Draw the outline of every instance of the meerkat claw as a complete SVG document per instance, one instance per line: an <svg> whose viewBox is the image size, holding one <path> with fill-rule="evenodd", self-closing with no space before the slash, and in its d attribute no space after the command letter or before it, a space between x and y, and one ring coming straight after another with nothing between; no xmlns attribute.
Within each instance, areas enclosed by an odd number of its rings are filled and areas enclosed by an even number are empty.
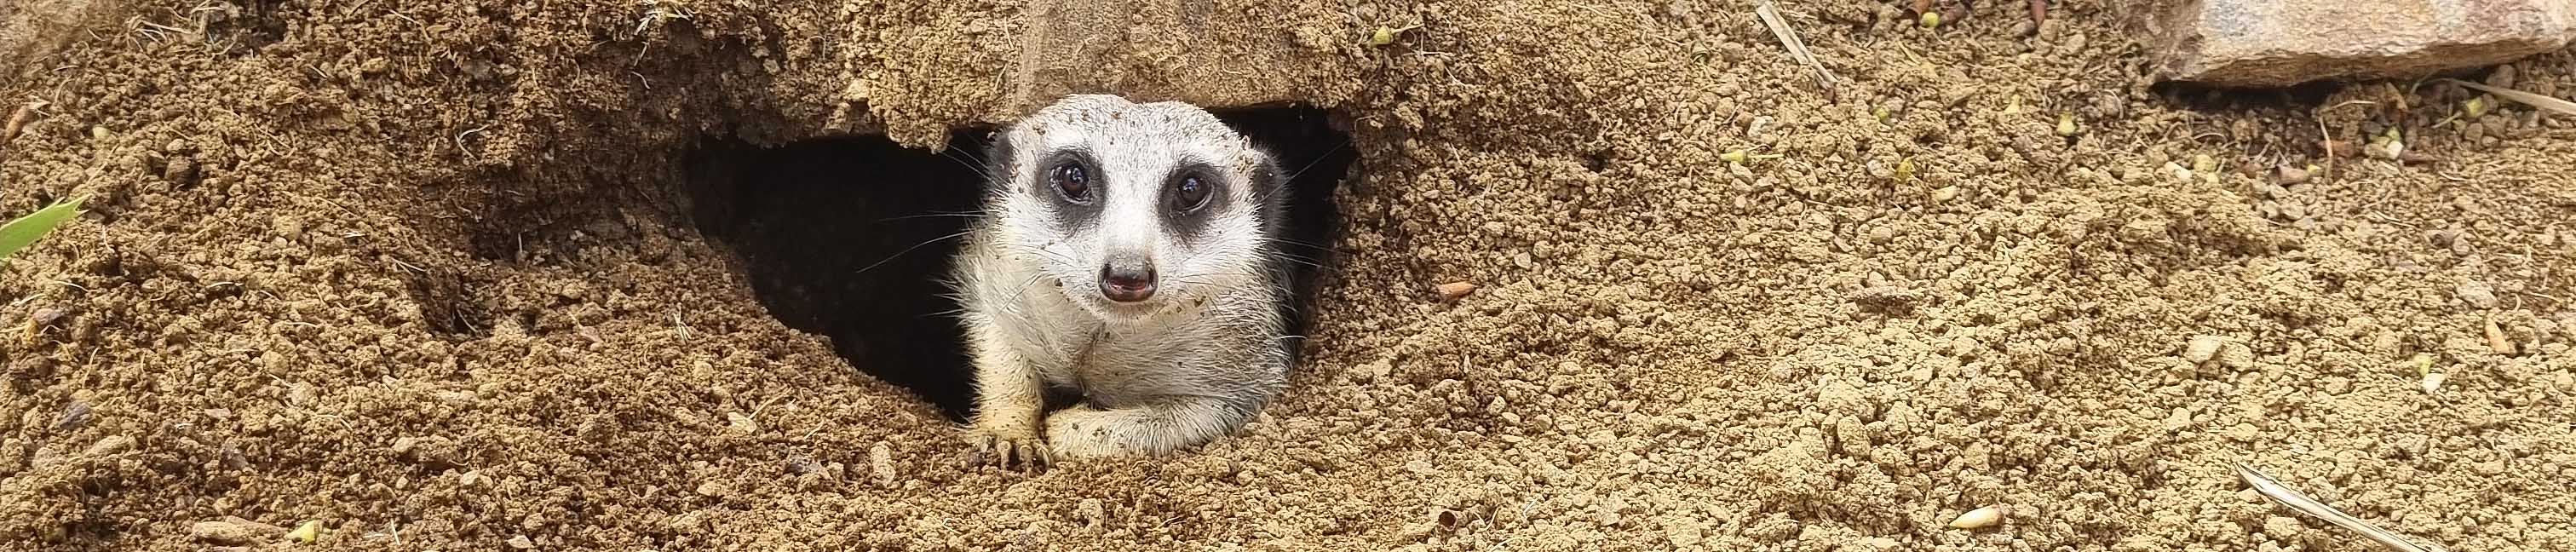
<svg viewBox="0 0 2576 552"><path fill-rule="evenodd" d="M976 447L970 459L973 464L992 465L1007 468L1037 469L1046 467L1052 460L1044 443L1034 436L1018 437L1002 435L979 429L972 432L970 439Z"/></svg>

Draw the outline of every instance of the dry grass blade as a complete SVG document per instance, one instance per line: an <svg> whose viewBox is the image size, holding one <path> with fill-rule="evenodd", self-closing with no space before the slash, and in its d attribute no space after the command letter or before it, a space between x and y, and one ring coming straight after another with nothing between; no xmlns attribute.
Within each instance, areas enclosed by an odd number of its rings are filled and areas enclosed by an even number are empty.
<svg viewBox="0 0 2576 552"><path fill-rule="evenodd" d="M1793 59L1808 67L1815 72L1819 87L1830 102L1835 96L1835 77L1815 59L1803 43L1796 35L1771 1L1763 0L1756 4L1756 14L1787 50Z"/></svg>
<svg viewBox="0 0 2576 552"><path fill-rule="evenodd" d="M2299 512L2325 521L2353 532L2359 533L2393 550L2404 552L2447 552L2439 546L2417 545L2391 532L2341 512L2285 486L2249 466L2238 463L2235 467L2241 479L2259 493L2284 506Z"/></svg>
<svg viewBox="0 0 2576 552"><path fill-rule="evenodd" d="M2566 115L2576 115L2576 102L2545 95L2517 90L2490 86L2454 79L2443 79L2454 83L2520 103Z"/></svg>

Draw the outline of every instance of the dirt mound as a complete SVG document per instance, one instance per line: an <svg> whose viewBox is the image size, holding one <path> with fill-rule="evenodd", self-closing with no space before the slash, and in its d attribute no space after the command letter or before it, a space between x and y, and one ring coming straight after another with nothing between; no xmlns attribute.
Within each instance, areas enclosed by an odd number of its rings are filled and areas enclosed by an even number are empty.
<svg viewBox="0 0 2576 552"><path fill-rule="evenodd" d="M1895 5L1846 0L1783 8L1841 86L1829 101L1748 10L1684 3L1162 3L1092 19L1132 50L1084 49L1079 28L1045 27L1046 48L1101 60L1024 73L1024 16L1065 2L247 2L39 1L0 6L0 108L34 107L19 136L0 147L0 214L85 195L92 211L0 268L0 512L0 550L181 550L276 542L313 520L322 548L423 550L1136 549L2370 550L2370 544L2260 502L2228 470L2241 460L2353 513L2461 550L2576 549L2576 381L2574 186L2576 135L2563 121L2438 83L2382 83L2274 94L2148 87L2138 53L2102 2L2064 2L2026 36L2019 10L1978 11L1927 30ZM898 160L1011 116L1036 73L1053 85L1300 101L1346 129L1359 162L1329 200L1341 216L1292 389L1242 435L1166 461L1072 465L1034 476L966 466L958 434L917 376L954 361L864 341L946 322L850 310L920 302L886 272L772 284L781 253L879 249L921 230L892 222L938 202L930 156L870 170L825 162L806 187L863 187L845 220L725 178L773 147L853 146ZM2576 83L2576 57L2562 52L2475 77L2545 94ZM1265 65L1255 83L1203 84L1211 57ZM1962 511L2002 508L1995 528L1948 529ZM2352 155L2395 129L2403 159ZM1453 280L1482 286L1453 304L1430 290Z"/></svg>

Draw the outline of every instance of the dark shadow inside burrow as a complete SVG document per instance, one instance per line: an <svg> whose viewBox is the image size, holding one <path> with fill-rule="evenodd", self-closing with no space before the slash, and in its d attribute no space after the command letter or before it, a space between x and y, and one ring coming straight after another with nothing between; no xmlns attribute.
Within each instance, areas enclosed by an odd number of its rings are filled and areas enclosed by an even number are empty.
<svg viewBox="0 0 2576 552"><path fill-rule="evenodd" d="M765 309L789 327L829 338L838 354L864 372L912 391L961 421L971 408L971 373L946 279L950 260L983 194L979 173L989 128L954 132L944 151L902 147L882 136L844 136L803 141L777 147L756 147L732 139L709 139L686 159L689 181L681 188L698 231L730 249ZM1336 187L1355 174L1358 158L1341 126L1323 110L1296 107L1218 111L1219 116L1272 153L1291 175L1290 227L1282 248L1296 267L1291 335L1303 335L1311 320L1311 298L1319 276L1329 274L1339 220L1332 199Z"/></svg>

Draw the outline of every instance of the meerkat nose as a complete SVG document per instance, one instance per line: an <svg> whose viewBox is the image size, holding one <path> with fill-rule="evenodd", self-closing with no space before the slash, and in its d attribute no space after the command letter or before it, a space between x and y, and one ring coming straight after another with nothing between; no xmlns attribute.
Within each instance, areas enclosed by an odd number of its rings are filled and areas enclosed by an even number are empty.
<svg viewBox="0 0 2576 552"><path fill-rule="evenodd" d="M1100 290L1105 297L1118 302L1140 302L1152 297L1156 288L1156 270L1150 262L1132 258L1113 258L1103 268L1100 281Z"/></svg>

